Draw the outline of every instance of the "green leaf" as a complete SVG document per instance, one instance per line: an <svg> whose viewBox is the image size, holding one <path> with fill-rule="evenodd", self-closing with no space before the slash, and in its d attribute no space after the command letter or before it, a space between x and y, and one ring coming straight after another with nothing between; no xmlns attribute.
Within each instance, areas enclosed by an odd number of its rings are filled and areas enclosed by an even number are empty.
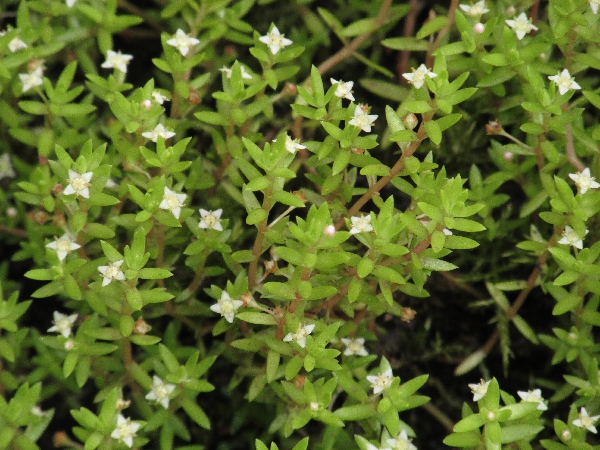
<svg viewBox="0 0 600 450"><path fill-rule="evenodd" d="M416 36L417 39L422 39L440 30L447 24L449 19L445 16L438 16L425 23L417 33Z"/></svg>
<svg viewBox="0 0 600 450"><path fill-rule="evenodd" d="M138 277L144 279L163 279L171 277L173 274L169 270L158 268L144 268L138 271Z"/></svg>
<svg viewBox="0 0 600 450"><path fill-rule="evenodd" d="M368 276L373 270L375 266L375 262L371 259L367 257L364 257L359 263L357 267L357 273L360 278L364 278Z"/></svg>
<svg viewBox="0 0 600 450"><path fill-rule="evenodd" d="M184 410L187 414L192 420L203 428L207 429L211 429L210 422L208 417L202 408L193 400L189 398L184 398L181 404Z"/></svg>
<svg viewBox="0 0 600 450"><path fill-rule="evenodd" d="M276 325L277 323L275 319L272 315L260 312L241 312L236 314L237 318L246 322L255 324L264 325Z"/></svg>
<svg viewBox="0 0 600 450"><path fill-rule="evenodd" d="M429 121L424 124L428 136L434 144L438 145L441 143L442 137L441 129L440 128L436 121Z"/></svg>
<svg viewBox="0 0 600 450"><path fill-rule="evenodd" d="M412 100L410 101L406 101L402 103L402 106L408 111L416 114L425 113L432 109L429 103L424 101L418 101Z"/></svg>
<svg viewBox="0 0 600 450"><path fill-rule="evenodd" d="M429 48L429 44L427 41L418 39L413 37L398 37L385 39L380 43L385 47L395 50L418 51L425 51Z"/></svg>

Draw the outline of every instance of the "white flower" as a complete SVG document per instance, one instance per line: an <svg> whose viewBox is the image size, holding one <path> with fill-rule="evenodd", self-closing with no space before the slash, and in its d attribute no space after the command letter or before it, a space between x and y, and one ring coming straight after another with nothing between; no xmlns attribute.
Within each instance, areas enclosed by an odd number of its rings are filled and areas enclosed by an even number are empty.
<svg viewBox="0 0 600 450"><path fill-rule="evenodd" d="M219 209L214 211L207 211L203 209L199 210L202 218L198 226L203 229L208 229L212 228L218 231L223 231L223 228L220 222L220 218L223 210Z"/></svg>
<svg viewBox="0 0 600 450"><path fill-rule="evenodd" d="M490 380L486 381L482 380L477 384L468 384L468 386L473 394L473 401L478 401L480 400L486 395L490 381Z"/></svg>
<svg viewBox="0 0 600 450"><path fill-rule="evenodd" d="M122 54L120 51L116 52L112 50L107 50L106 61L102 63L101 68L113 68L125 73L127 72L127 66L129 61L133 59L133 56L128 54Z"/></svg>
<svg viewBox="0 0 600 450"><path fill-rule="evenodd" d="M433 78L437 77L437 74L429 70L425 65L426 64L421 64L417 69L413 69L412 73L406 73L401 75L410 82L417 89L422 87L425 82L425 77Z"/></svg>
<svg viewBox="0 0 600 450"><path fill-rule="evenodd" d="M8 153L4 153L0 158L0 180L4 178L16 178L16 173L12 165L10 156Z"/></svg>
<svg viewBox="0 0 600 450"><path fill-rule="evenodd" d="M513 29L517 36L519 40L522 40L524 36L533 30L539 30L535 25L533 25L529 18L528 19L526 15L523 11L515 20L505 20L506 24Z"/></svg>
<svg viewBox="0 0 600 450"><path fill-rule="evenodd" d="M210 309L214 312L222 315L228 322L232 323L234 319L235 315L235 311L241 307L244 303L243 301L236 299L232 299L226 291L223 291L220 298L216 304L210 306Z"/></svg>
<svg viewBox="0 0 600 450"><path fill-rule="evenodd" d="M133 444L133 437L135 437L137 432L141 426L139 423L132 422L130 418L126 419L123 415L119 414L117 418L117 427L113 431L110 436L111 438L122 441L126 445L131 448Z"/></svg>
<svg viewBox="0 0 600 450"><path fill-rule="evenodd" d="M56 251L59 259L61 261L65 259L67 254L74 250L79 249L81 246L73 241L70 235L67 233L61 237L57 239L53 242L46 245L46 247L52 249Z"/></svg>
<svg viewBox="0 0 600 450"><path fill-rule="evenodd" d="M541 394L541 389L533 389L535 390L523 391L516 392L523 402L527 402L538 403L537 410L544 411L548 409Z"/></svg>
<svg viewBox="0 0 600 450"><path fill-rule="evenodd" d="M170 189L166 187L164 188L163 199L158 207L161 209L168 210L172 212L175 218L179 219L181 209L184 205L184 202L187 196L186 194L181 194L170 190Z"/></svg>
<svg viewBox="0 0 600 450"><path fill-rule="evenodd" d="M564 95L567 91L571 89L576 90L581 89L580 84L576 83L574 78L570 76L569 70L565 69L557 75L552 76L548 76L549 79L555 83L558 87L560 95Z"/></svg>
<svg viewBox="0 0 600 450"><path fill-rule="evenodd" d="M283 339L283 341L288 342L295 341L300 347L305 348L306 344L306 337L311 334L315 327L315 324L299 324L297 331L294 333L288 333Z"/></svg>
<svg viewBox="0 0 600 450"><path fill-rule="evenodd" d="M22 91L24 93L34 88L43 84L43 80L44 72L42 67L39 67L31 72L18 74L20 80L23 86Z"/></svg>
<svg viewBox="0 0 600 450"><path fill-rule="evenodd" d="M583 249L583 238L580 237L574 229L569 226L566 226L561 239L557 242L560 244L564 244L573 246L578 249ZM584 236L588 234L589 230L586 229Z"/></svg>
<svg viewBox="0 0 600 450"><path fill-rule="evenodd" d="M402 430L400 434L395 438L387 439L387 443L391 446L391 450L417 450L417 447L411 443L411 441L408 437L406 430Z"/></svg>
<svg viewBox="0 0 600 450"><path fill-rule="evenodd" d="M67 338L71 335L73 324L74 326L79 314L65 315L57 311L53 312L53 320L54 325L46 331L51 332L56 332L60 333L63 337Z"/></svg>
<svg viewBox="0 0 600 450"><path fill-rule="evenodd" d="M582 172L571 174L568 175L574 182L578 188L581 195L585 194L589 189L596 189L600 187L600 183L596 182L594 177L591 177L589 168L585 168Z"/></svg>
<svg viewBox="0 0 600 450"><path fill-rule="evenodd" d="M163 124L158 124L152 131L144 132L143 131L142 136L154 142L157 142L159 136L166 140L174 136L177 134L165 128Z"/></svg>
<svg viewBox="0 0 600 450"><path fill-rule="evenodd" d="M90 183L93 173L91 172L80 174L70 169L68 171L69 175L69 179L67 180L69 183L63 192L65 196L66 195L76 194L77 195L85 198L89 198L89 189Z"/></svg>
<svg viewBox="0 0 600 450"><path fill-rule="evenodd" d="M302 149L306 149L306 146L302 145L299 143L299 139L291 139L289 135L287 134L286 133L285 147L286 151L287 151L292 154L295 154L298 150Z"/></svg>
<svg viewBox="0 0 600 450"><path fill-rule="evenodd" d="M151 95L156 102L161 105L166 101L170 101L170 99L166 96L164 95L160 92L156 90L154 91L153 91Z"/></svg>
<svg viewBox="0 0 600 450"><path fill-rule="evenodd" d="M252 77L247 71L245 67L246 66L240 65L242 79L248 79L248 80L252 79ZM230 79L232 76L232 68L228 68L224 66L224 67L220 68L219 70L226 75L226 78Z"/></svg>
<svg viewBox="0 0 600 450"><path fill-rule="evenodd" d="M369 375L365 378L370 382L373 389L373 394L377 395L383 391L391 386L393 381L393 375L392 370L393 369L389 368L385 371L376 375Z"/></svg>
<svg viewBox="0 0 600 450"><path fill-rule="evenodd" d="M292 44L292 41L284 37L284 35L280 33L277 27L273 26L270 32L266 35L259 38L259 41L267 45L272 53L273 54L277 54L282 47L288 46Z"/></svg>
<svg viewBox="0 0 600 450"><path fill-rule="evenodd" d="M145 399L150 400L157 400L166 410L169 406L170 396L172 394L176 387L175 385L166 383L157 376L155 374L153 377L153 387L151 391L145 396Z"/></svg>
<svg viewBox="0 0 600 450"><path fill-rule="evenodd" d="M600 417L600 415L593 416L589 416L587 410L583 407L581 407L579 414L577 419L572 422L572 424L580 428L585 428L589 431L596 434L597 430L594 424Z"/></svg>
<svg viewBox="0 0 600 450"><path fill-rule="evenodd" d="M599 6L600 6L600 0L589 0L590 7L593 13L593 14L597 14Z"/></svg>
<svg viewBox="0 0 600 450"><path fill-rule="evenodd" d="M361 337L357 338L341 338L342 343L346 346L346 348L343 354L346 356L358 355L359 356L367 356L369 352L365 349L364 342L365 344L365 339Z"/></svg>
<svg viewBox="0 0 600 450"><path fill-rule="evenodd" d="M371 132L371 127L375 121L378 117L378 115L368 115L368 106L360 104L355 107L354 115L348 124L361 128L364 132Z"/></svg>
<svg viewBox="0 0 600 450"><path fill-rule="evenodd" d="M66 2L67 7L72 8L75 4L77 0L65 0L65 4Z"/></svg>
<svg viewBox="0 0 600 450"><path fill-rule="evenodd" d="M466 5L460 4L459 7L469 16L477 18L486 13L490 11L486 7L485 0L481 0L472 5Z"/></svg>
<svg viewBox="0 0 600 450"><path fill-rule="evenodd" d="M354 234L373 231L373 228L371 224L371 215L366 215L364 216L355 216L351 217L352 227L350 231L351 234Z"/></svg>
<svg viewBox="0 0 600 450"><path fill-rule="evenodd" d="M98 267L98 271L102 274L103 278L102 286L108 285L111 281L116 280L124 281L126 279L124 273L120 270L122 263L123 265L124 260L119 260L111 263L107 266L102 266Z"/></svg>
<svg viewBox="0 0 600 450"><path fill-rule="evenodd" d="M182 29L178 29L175 35L170 39L166 41L167 44L174 47L178 49L183 56L186 56L189 52L190 48L200 43L198 39L192 37L185 33Z"/></svg>
<svg viewBox="0 0 600 450"><path fill-rule="evenodd" d="M11 52L14 53L20 50L25 49L29 46L28 45L18 37L15 37L8 43L8 47Z"/></svg>
<svg viewBox="0 0 600 450"><path fill-rule="evenodd" d="M353 81L343 82L345 81L339 80L340 81L330 78L331 85L337 85L334 95L340 98L345 98L351 101L356 100L352 94Z"/></svg>

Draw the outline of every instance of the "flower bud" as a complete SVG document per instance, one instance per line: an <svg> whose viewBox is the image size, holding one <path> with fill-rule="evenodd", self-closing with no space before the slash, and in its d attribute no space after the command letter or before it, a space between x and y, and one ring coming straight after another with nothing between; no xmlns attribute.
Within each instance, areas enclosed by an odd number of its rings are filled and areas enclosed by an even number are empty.
<svg viewBox="0 0 600 450"><path fill-rule="evenodd" d="M401 321L405 322L409 322L413 320L416 315L416 311L409 307L408 307L401 309Z"/></svg>
<svg viewBox="0 0 600 450"><path fill-rule="evenodd" d="M494 412L490 411L489 411L486 416L487 420L491 421L495 420L496 417Z"/></svg>
<svg viewBox="0 0 600 450"><path fill-rule="evenodd" d="M197 105L201 102L201 98L199 94L195 89L191 88L190 89L189 94L187 100L190 104L195 105Z"/></svg>
<svg viewBox="0 0 600 450"><path fill-rule="evenodd" d="M412 130L416 127L418 123L418 119L415 114L411 113L412 114L409 114L403 118L403 122L407 129Z"/></svg>
<svg viewBox="0 0 600 450"><path fill-rule="evenodd" d="M501 134L503 130L502 126L500 124L497 120L492 120L494 121L491 121L485 126L487 135L488 134Z"/></svg>
<svg viewBox="0 0 600 450"><path fill-rule="evenodd" d="M142 316L136 320L136 321L133 328L133 332L134 334L143 335L147 334L152 328L148 323L146 323Z"/></svg>
<svg viewBox="0 0 600 450"><path fill-rule="evenodd" d="M120 411L130 406L131 402L132 401L128 400L127 401L121 398L120 397L117 401L116 405L116 409Z"/></svg>
<svg viewBox="0 0 600 450"><path fill-rule="evenodd" d="M64 345L65 350L69 351L73 350L74 346L75 346L75 342L71 339L70 339L66 341Z"/></svg>
<svg viewBox="0 0 600 450"><path fill-rule="evenodd" d="M511 6L507 8L506 13L507 16L510 17L511 17L515 15L516 11L515 7L511 5Z"/></svg>
<svg viewBox="0 0 600 450"><path fill-rule="evenodd" d="M148 99L146 99L141 102L141 105L144 109L149 110L151 108L152 104L152 102Z"/></svg>
<svg viewBox="0 0 600 450"><path fill-rule="evenodd" d="M290 96L295 96L297 93L297 85L292 83L286 82L283 89L283 93Z"/></svg>
<svg viewBox="0 0 600 450"><path fill-rule="evenodd" d="M14 218L17 216L18 212L16 208L12 207L8 207L6 210L6 216L9 218Z"/></svg>
<svg viewBox="0 0 600 450"><path fill-rule="evenodd" d="M334 236L336 231L334 225L327 225L324 230L324 234L327 236L332 237Z"/></svg>
<svg viewBox="0 0 600 450"><path fill-rule="evenodd" d="M313 411L317 411L319 408L319 406L317 402L311 402L309 406L309 408Z"/></svg>
<svg viewBox="0 0 600 450"><path fill-rule="evenodd" d="M47 157L43 155L38 155L38 163L43 166L47 166L49 163L49 161Z"/></svg>
<svg viewBox="0 0 600 450"><path fill-rule="evenodd" d="M512 152L511 152L508 151L503 153L503 159L507 161L511 161L512 160L514 156Z"/></svg>
<svg viewBox="0 0 600 450"><path fill-rule="evenodd" d="M561 434L561 438L566 441L570 440L572 436L570 431L567 429L565 429Z"/></svg>
<svg viewBox="0 0 600 450"><path fill-rule="evenodd" d="M485 26L481 23L476 23L473 27L473 31L477 34L482 34L485 30Z"/></svg>

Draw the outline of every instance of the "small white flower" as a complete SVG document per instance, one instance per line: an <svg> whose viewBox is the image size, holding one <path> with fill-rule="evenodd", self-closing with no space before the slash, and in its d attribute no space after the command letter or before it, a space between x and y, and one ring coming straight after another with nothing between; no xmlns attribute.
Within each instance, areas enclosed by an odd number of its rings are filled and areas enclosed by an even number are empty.
<svg viewBox="0 0 600 450"><path fill-rule="evenodd" d="M345 98L351 101L355 100L352 89L353 85L353 81L344 82L343 80L337 80L330 78L331 85L337 85L334 95L340 98Z"/></svg>
<svg viewBox="0 0 600 450"><path fill-rule="evenodd" d="M67 254L74 250L79 249L81 246L73 241L70 235L67 233L61 237L57 239L53 242L46 245L46 247L55 250L57 253L59 260L63 260L66 258Z"/></svg>
<svg viewBox="0 0 600 450"><path fill-rule="evenodd" d="M346 346L346 348L343 354L346 356L358 355L359 356L367 356L369 352L365 349L364 342L365 344L365 339L361 337L357 338L341 338L342 343Z"/></svg>
<svg viewBox="0 0 600 450"><path fill-rule="evenodd" d="M291 139L289 135L287 134L286 133L285 147L286 151L287 151L292 154L295 154L298 150L302 149L306 149L306 146L302 145L299 143L299 139Z"/></svg>
<svg viewBox="0 0 600 450"><path fill-rule="evenodd" d="M555 83L558 87L560 95L564 95L569 89L577 90L581 89L580 84L576 83L574 78L572 77L567 69L565 69L557 75L552 76L548 76L549 79Z"/></svg>
<svg viewBox="0 0 600 450"><path fill-rule="evenodd" d="M472 17L478 18L489 11L486 7L485 1L481 0L472 5L466 5L460 4L459 7L468 15Z"/></svg>
<svg viewBox="0 0 600 450"><path fill-rule="evenodd" d="M102 63L101 68L113 68L125 73L127 72L127 66L129 61L133 59L133 56L128 54L122 54L121 51L116 52L112 50L107 50L106 61Z"/></svg>
<svg viewBox="0 0 600 450"><path fill-rule="evenodd" d="M53 314L53 321L54 325L46 331L51 332L57 332L67 339L71 334L73 325L74 325L78 317L78 314L66 315L56 311Z"/></svg>
<svg viewBox="0 0 600 450"><path fill-rule="evenodd" d="M425 65L426 64L421 64L417 69L413 69L412 73L406 73L401 75L410 82L414 87L418 89L422 87L425 82L425 77L433 78L437 77L437 74L429 70Z"/></svg>
<svg viewBox="0 0 600 450"><path fill-rule="evenodd" d="M166 383L157 376L155 374L153 377L153 385L152 389L145 397L145 399L158 401L166 410L169 406L170 396L177 387L173 384Z"/></svg>
<svg viewBox="0 0 600 450"><path fill-rule="evenodd" d="M144 132L143 131L142 136L154 142L157 142L159 136L166 140L176 135L176 133L169 130L165 128L163 124L158 124L152 131Z"/></svg>
<svg viewBox="0 0 600 450"><path fill-rule="evenodd" d="M473 401L478 401L480 400L486 395L490 381L490 380L486 381L482 380L477 384L468 384L468 386L473 394Z"/></svg>
<svg viewBox="0 0 600 450"><path fill-rule="evenodd" d="M105 188L111 189L115 189L118 188L118 184L113 180L114 179L108 178L105 184Z"/></svg>
<svg viewBox="0 0 600 450"><path fill-rule="evenodd" d="M544 411L548 409L541 394L541 389L533 389L535 390L523 391L517 391L518 396L520 397L523 402L527 402L538 403L537 410Z"/></svg>
<svg viewBox="0 0 600 450"><path fill-rule="evenodd" d="M67 180L69 183L63 192L64 195L70 195L75 194L82 197L87 198L90 196L89 191L90 182L93 175L93 173L91 172L80 174L70 169L68 171L69 175L69 179Z"/></svg>
<svg viewBox="0 0 600 450"><path fill-rule="evenodd" d="M123 415L119 414L117 418L117 427L113 431L110 436L112 438L121 441L126 445L131 448L133 445L133 437L135 437L137 432L141 426L141 425L135 422L132 422L130 418L126 419Z"/></svg>
<svg viewBox="0 0 600 450"><path fill-rule="evenodd" d="M368 115L368 106L360 104L355 107L354 115L350 121L349 124L361 129L366 132L371 132L371 127L375 121L378 117L378 115Z"/></svg>
<svg viewBox="0 0 600 450"><path fill-rule="evenodd" d="M581 407L579 414L577 419L572 422L572 424L580 428L585 428L595 434L598 432L594 424L600 417L600 415L593 416L589 416L587 410L583 407Z"/></svg>
<svg viewBox="0 0 600 450"><path fill-rule="evenodd" d="M181 209L184 205L184 202L187 196L186 194L181 194L170 190L170 189L166 187L164 188L163 199L158 207L161 209L168 210L172 212L175 218L179 219Z"/></svg>
<svg viewBox="0 0 600 450"><path fill-rule="evenodd" d="M530 20L523 11L515 20L505 20L506 24L513 29L516 34L518 39L521 40L525 37L524 36L533 30L539 30L536 26L532 24L531 20Z"/></svg>
<svg viewBox="0 0 600 450"><path fill-rule="evenodd" d="M387 439L387 443L391 446L391 450L417 450L417 448L411 441L408 437L406 430L402 430L400 434L395 438Z"/></svg>
<svg viewBox="0 0 600 450"><path fill-rule="evenodd" d="M597 14L600 4L600 0L589 0L590 7L593 13L593 14Z"/></svg>
<svg viewBox="0 0 600 450"><path fill-rule="evenodd" d="M16 173L12 165L11 159L9 153L4 153L0 158L0 180L4 178L16 178Z"/></svg>
<svg viewBox="0 0 600 450"><path fill-rule="evenodd" d="M370 382L373 389L373 394L376 395L380 394L383 390L388 389L392 385L393 379L393 375L392 370L393 369L389 368L385 371L376 375L369 375L365 378Z"/></svg>
<svg viewBox="0 0 600 450"><path fill-rule="evenodd" d="M247 71L245 67L246 66L240 65L242 79L248 79L248 80L252 79L252 77ZM226 75L226 78L230 79L232 76L232 68L228 68L224 66L224 67L220 68L219 70Z"/></svg>
<svg viewBox="0 0 600 450"><path fill-rule="evenodd" d="M223 228L220 222L220 218L223 210L219 209L214 211L209 211L202 209L199 210L201 216L201 220L198 226L203 229L208 229L212 228L218 231L223 231Z"/></svg>
<svg viewBox="0 0 600 450"><path fill-rule="evenodd" d="M260 37L259 41L267 45L272 53L273 54L277 54L282 47L288 46L292 44L292 41L284 37L284 35L280 33L277 27L273 26L267 35Z"/></svg>
<svg viewBox="0 0 600 450"><path fill-rule="evenodd" d="M15 37L8 43L8 47L11 52L14 53L20 50L26 49L29 46L23 41L17 37Z"/></svg>
<svg viewBox="0 0 600 450"><path fill-rule="evenodd" d="M102 274L103 278L102 286L108 285L111 281L116 280L123 281L126 279L124 273L120 270L122 263L123 265L124 260L118 260L120 261L113 262L106 266L102 266L98 267L98 271Z"/></svg>
<svg viewBox="0 0 600 450"><path fill-rule="evenodd" d="M589 168L585 168L582 172L571 174L568 175L574 182L578 188L581 195L585 194L589 189L595 189L600 188L600 183L596 182L594 177L591 177Z"/></svg>
<svg viewBox="0 0 600 450"><path fill-rule="evenodd" d="M65 2L68 8L72 8L75 4L77 0L65 0Z"/></svg>
<svg viewBox="0 0 600 450"><path fill-rule="evenodd" d="M174 47L178 49L182 55L182 56L186 56L189 52L190 48L200 43L200 40L190 36L183 31L182 29L178 29L175 35L170 39L166 41L167 44Z"/></svg>
<svg viewBox="0 0 600 450"><path fill-rule="evenodd" d="M355 216L351 217L352 227L350 231L351 234L354 234L373 231L373 228L371 224L371 215L366 215L364 216Z"/></svg>
<svg viewBox="0 0 600 450"><path fill-rule="evenodd" d="M22 91L24 93L30 90L43 84L43 80L44 72L42 66L30 72L18 74L20 80L23 86Z"/></svg>
<svg viewBox="0 0 600 450"><path fill-rule="evenodd" d="M154 90L151 95L156 102L161 105L166 101L170 101L170 100L167 96L163 95L160 91Z"/></svg>
<svg viewBox="0 0 600 450"><path fill-rule="evenodd" d="M233 323L235 313L244 303L243 301L236 299L232 299L226 291L223 291L220 298L216 304L210 306L210 309L214 312L220 314L230 323Z"/></svg>
<svg viewBox="0 0 600 450"><path fill-rule="evenodd" d="M566 226L561 238L558 242L560 244L564 244L573 246L578 249L583 249L583 238L579 236L575 230L569 226ZM588 234L589 230L586 229L584 236Z"/></svg>
<svg viewBox="0 0 600 450"><path fill-rule="evenodd" d="M300 347L305 348L306 344L306 337L311 334L315 327L315 324L305 324L300 323L297 330L295 333L288 333L283 339L283 341L288 342L295 341Z"/></svg>

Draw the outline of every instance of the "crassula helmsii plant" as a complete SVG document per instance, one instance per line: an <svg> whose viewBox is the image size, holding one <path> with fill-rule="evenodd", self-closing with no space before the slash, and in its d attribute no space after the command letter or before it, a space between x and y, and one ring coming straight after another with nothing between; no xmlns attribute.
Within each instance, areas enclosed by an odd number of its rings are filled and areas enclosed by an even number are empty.
<svg viewBox="0 0 600 450"><path fill-rule="evenodd" d="M449 447L479 449L595 449L600 407L597 330L600 325L599 195L600 24L598 0L402 2L228 1L6 0L0 39L1 232L0 448L182 448L405 449Z"/></svg>

